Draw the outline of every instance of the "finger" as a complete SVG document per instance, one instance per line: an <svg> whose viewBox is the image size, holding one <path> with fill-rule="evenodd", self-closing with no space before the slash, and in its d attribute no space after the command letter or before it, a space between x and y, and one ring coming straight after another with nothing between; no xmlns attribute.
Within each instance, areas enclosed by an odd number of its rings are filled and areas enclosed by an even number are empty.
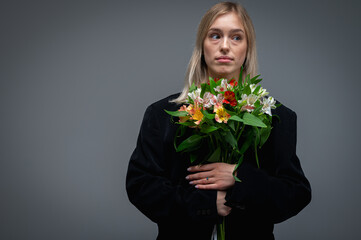
<svg viewBox="0 0 361 240"><path fill-rule="evenodd" d="M200 173L191 174L187 176L186 177L187 180L197 180L206 179L207 177L210 178L211 176L209 175L212 175L208 172L198 172Z"/></svg>
<svg viewBox="0 0 361 240"><path fill-rule="evenodd" d="M219 188L219 186L218 185L214 183L215 184L201 184L195 185L195 188L205 190L218 190Z"/></svg>
<svg viewBox="0 0 361 240"><path fill-rule="evenodd" d="M210 164L198 165L189 167L187 170L190 172L197 172L204 171L208 171L212 170L216 167L217 163L212 163Z"/></svg>
<svg viewBox="0 0 361 240"><path fill-rule="evenodd" d="M212 178L211 178L206 177L205 179L195 180L189 182L189 184L194 185L200 185L198 184L202 185L215 183L214 182Z"/></svg>

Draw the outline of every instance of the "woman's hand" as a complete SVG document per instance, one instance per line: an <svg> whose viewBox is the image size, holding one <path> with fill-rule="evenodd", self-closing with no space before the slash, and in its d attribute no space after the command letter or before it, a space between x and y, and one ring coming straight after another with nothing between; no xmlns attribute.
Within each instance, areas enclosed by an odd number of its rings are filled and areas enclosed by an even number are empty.
<svg viewBox="0 0 361 240"><path fill-rule="evenodd" d="M225 199L226 193L226 191L217 191L217 203L216 201L218 215L225 217L226 216L231 213L232 208L228 207L229 206L224 205L226 201Z"/></svg>
<svg viewBox="0 0 361 240"><path fill-rule="evenodd" d="M209 189L216 190L226 190L234 185L235 181L233 176L233 172L236 164L219 163L210 163L212 164L199 165L188 168L188 172L194 173L187 176L186 179L190 181L189 183L193 185L198 189L211 190Z"/></svg>

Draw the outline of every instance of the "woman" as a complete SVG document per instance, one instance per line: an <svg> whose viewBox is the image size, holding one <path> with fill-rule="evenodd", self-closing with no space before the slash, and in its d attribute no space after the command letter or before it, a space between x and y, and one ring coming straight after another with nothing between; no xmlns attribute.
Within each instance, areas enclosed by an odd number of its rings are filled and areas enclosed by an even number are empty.
<svg viewBox="0 0 361 240"><path fill-rule="evenodd" d="M236 174L243 182L235 182L232 175L235 164L218 163L190 166L190 161L185 156L175 152L173 142L177 126L171 122L170 116L163 109L175 111L186 98L189 86L193 83L199 85L210 77L231 79L239 75L242 65L245 74L256 75L257 65L255 35L252 23L244 8L238 4L227 2L216 4L203 16L198 29L196 45L188 67L185 86L182 93L172 95L147 107L137 142L137 146L132 155L129 164L126 187L130 201L145 215L158 224L159 232L157 239L210 239L214 235L214 227L221 217L226 217L226 239L273 239L273 225L294 216L310 202L311 192L309 181L305 178L296 154L296 114L284 106L279 107L273 112L280 117L280 121L274 121L271 136L259 152L259 158L261 169L257 167L253 154L246 154L245 160L239 167Z"/></svg>

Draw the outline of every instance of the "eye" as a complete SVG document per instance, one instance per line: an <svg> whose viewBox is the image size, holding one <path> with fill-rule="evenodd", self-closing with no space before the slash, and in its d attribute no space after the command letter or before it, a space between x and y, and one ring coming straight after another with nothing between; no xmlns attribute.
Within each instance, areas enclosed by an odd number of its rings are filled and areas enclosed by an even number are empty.
<svg viewBox="0 0 361 240"><path fill-rule="evenodd" d="M236 41L240 41L242 38L238 35L236 35L231 38Z"/></svg>
<svg viewBox="0 0 361 240"><path fill-rule="evenodd" d="M216 33L212 33L212 35L211 33L209 37L212 39L216 40L220 39L220 35Z"/></svg>

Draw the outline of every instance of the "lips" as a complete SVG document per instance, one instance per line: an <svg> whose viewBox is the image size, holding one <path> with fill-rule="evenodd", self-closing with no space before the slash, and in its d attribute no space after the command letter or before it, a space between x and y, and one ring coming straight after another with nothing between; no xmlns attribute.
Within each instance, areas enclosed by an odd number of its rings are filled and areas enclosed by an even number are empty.
<svg viewBox="0 0 361 240"><path fill-rule="evenodd" d="M233 61L233 58L226 56L222 56L214 58L219 62L229 62Z"/></svg>

